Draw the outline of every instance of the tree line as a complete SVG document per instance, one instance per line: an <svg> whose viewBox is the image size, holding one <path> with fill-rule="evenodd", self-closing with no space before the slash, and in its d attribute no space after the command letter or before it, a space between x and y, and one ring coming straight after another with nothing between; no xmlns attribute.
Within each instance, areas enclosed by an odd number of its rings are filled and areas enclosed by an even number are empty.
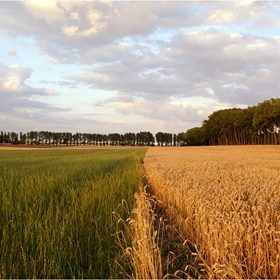
<svg viewBox="0 0 280 280"><path fill-rule="evenodd" d="M38 145L64 145L68 146L87 145L137 146L182 146L219 145L238 145L261 144L280 144L280 98L272 98L262 102L255 106L248 107L243 109L239 108L226 109L215 111L207 117L209 118L203 121L201 127L192 128L184 132L177 134L159 132L154 135L150 131L135 133L130 132L125 134L113 133L108 134L86 133L56 132L44 131L31 131L26 133L6 132L1 131L0 138L0 144L15 144Z"/></svg>
<svg viewBox="0 0 280 280"><path fill-rule="evenodd" d="M237 108L225 109L216 111L209 115L207 120L204 120L201 127L197 127L187 130L183 138L185 143L189 146L212 145L239 145L262 144L280 144L280 98L272 98L262 102L255 106L248 107L244 109Z"/></svg>
<svg viewBox="0 0 280 280"><path fill-rule="evenodd" d="M18 145L16 144L35 145L63 145L67 146L90 145L103 146L107 145L116 146L154 146L156 142L160 146L178 146L183 144L183 133L175 134L159 132L155 136L150 132L145 132L133 133L131 132L123 134L115 133L106 134L86 133L57 132L43 131L32 131L25 133L7 132L1 131L0 138L0 144L11 144Z"/></svg>

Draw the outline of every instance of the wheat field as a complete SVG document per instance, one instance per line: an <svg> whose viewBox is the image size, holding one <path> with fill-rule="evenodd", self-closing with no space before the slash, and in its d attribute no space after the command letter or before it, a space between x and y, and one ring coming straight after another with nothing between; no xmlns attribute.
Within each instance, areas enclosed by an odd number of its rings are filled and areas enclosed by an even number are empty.
<svg viewBox="0 0 280 280"><path fill-rule="evenodd" d="M122 230L126 237L126 232L118 225L115 217L112 212L116 212L124 219L128 218L134 205L134 195L138 189L138 185L142 180L142 175L139 171L146 149L141 149L43 149L39 150L0 150L0 279L64 279L77 278L100 279L124 277L122 271L119 267L126 265L122 261L123 257L115 238L115 232ZM124 199L126 203L126 209L119 207Z"/></svg>
<svg viewBox="0 0 280 280"><path fill-rule="evenodd" d="M203 278L280 278L280 272L280 146L217 146L215 147L177 147L171 148L159 147L149 149L146 155L144 164L148 181L158 199L165 205L170 220L178 226L187 243L197 250L193 254L199 264L199 273ZM186 263L186 276L191 269L187 262Z"/></svg>

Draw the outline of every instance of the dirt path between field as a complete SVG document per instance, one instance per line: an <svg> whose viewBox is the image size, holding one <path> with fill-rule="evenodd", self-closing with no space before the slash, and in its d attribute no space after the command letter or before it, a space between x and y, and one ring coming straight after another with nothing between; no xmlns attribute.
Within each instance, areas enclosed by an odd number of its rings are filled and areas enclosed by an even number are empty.
<svg viewBox="0 0 280 280"><path fill-rule="evenodd" d="M149 196L149 200L152 204L151 210L154 214L155 219L154 224L154 232L157 232L158 243L160 245L163 274L165 279L171 279L175 278L184 279L197 279L203 277L203 273L200 270L195 249L189 242L187 242L180 230L180 226L176 223L177 217L174 217L173 211L169 211L164 203L158 199L153 189L152 184L149 183L147 173L145 177L146 185L146 191ZM145 169L145 158L144 160L144 171Z"/></svg>
<svg viewBox="0 0 280 280"><path fill-rule="evenodd" d="M174 220L166 207L153 193L151 186L148 186L147 191L151 196L151 201L153 201L153 211L155 215L154 231L158 233L158 237L160 246L162 263L163 273L165 279L172 279L176 278L183 279L196 279L201 278L202 274L199 270L200 270L196 256L196 252L194 247L189 243L185 240L184 236L180 232L179 227Z"/></svg>

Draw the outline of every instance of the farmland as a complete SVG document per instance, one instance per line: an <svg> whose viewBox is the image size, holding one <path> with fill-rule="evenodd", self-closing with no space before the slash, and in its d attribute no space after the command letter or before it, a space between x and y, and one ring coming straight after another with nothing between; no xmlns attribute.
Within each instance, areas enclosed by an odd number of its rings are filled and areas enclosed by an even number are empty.
<svg viewBox="0 0 280 280"><path fill-rule="evenodd" d="M119 229L116 221L112 212L116 212L126 220L133 206L134 193L138 190L139 180L143 180L138 170L145 154L146 149L93 149L81 150L77 149L21 150L0 150L0 253L0 278L104 278L121 277L117 263L121 266L118 246L113 236ZM126 200L126 209L118 206Z"/></svg>
<svg viewBox="0 0 280 280"><path fill-rule="evenodd" d="M145 157L145 167L147 179L155 195L162 203L167 210L168 217L172 224L176 224L180 233L193 250L193 255L199 267L192 267L185 262L184 278L194 274L194 270L199 270L196 277L213 278L279 278L280 274L280 163L280 150L278 146L220 146L216 147L161 148L149 149Z"/></svg>
<svg viewBox="0 0 280 280"><path fill-rule="evenodd" d="M150 147L147 152L147 148L79 147L65 148L30 148L3 147L0 151L0 278L155 278L170 277L221 278L280 278L280 161L280 151L278 146L223 146L201 147ZM143 171L148 184L148 194L143 187Z"/></svg>

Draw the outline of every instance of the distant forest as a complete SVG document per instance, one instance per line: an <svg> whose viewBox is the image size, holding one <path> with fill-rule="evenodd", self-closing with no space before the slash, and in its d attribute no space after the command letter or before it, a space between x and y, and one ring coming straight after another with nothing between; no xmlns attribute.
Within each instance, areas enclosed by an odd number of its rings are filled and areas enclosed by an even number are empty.
<svg viewBox="0 0 280 280"><path fill-rule="evenodd" d="M160 146L186 146L217 145L239 145L262 144L280 144L280 98L273 98L265 101L255 106L248 107L244 109L236 108L220 110L216 111L209 115L207 120L204 120L201 127L192 128L184 132L177 134L159 132L154 135L150 132L128 133L123 134L115 133L106 134L86 133L55 132L43 131L32 131L25 133L7 132L1 131L0 138L0 144L5 144L44 145L56 145L75 146L82 145L143 146L152 146L156 144Z"/></svg>
<svg viewBox="0 0 280 280"><path fill-rule="evenodd" d="M270 100L266 100L256 106L248 107L244 109L236 108L220 110L214 112L209 116L207 120L204 120L201 127L197 127L187 130L183 137L186 145L190 146L211 145L233 145L266 144L280 144L280 98L271 98Z"/></svg>

